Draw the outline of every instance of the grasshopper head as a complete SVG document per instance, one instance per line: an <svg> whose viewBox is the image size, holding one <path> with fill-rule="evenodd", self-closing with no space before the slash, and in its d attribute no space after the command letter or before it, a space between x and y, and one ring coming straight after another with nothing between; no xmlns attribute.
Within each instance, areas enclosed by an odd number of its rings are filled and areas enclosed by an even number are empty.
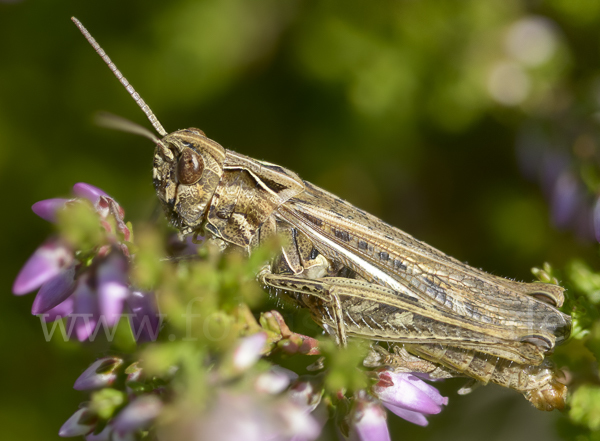
<svg viewBox="0 0 600 441"><path fill-rule="evenodd" d="M193 128L176 131L167 135L157 142L154 156L153 181L158 197L168 218L184 234L189 234L198 228L204 220L206 209L223 174L223 164L225 157L225 149L217 143L207 138L201 130Z"/></svg>
<svg viewBox="0 0 600 441"><path fill-rule="evenodd" d="M138 134L149 138L155 142L156 148L154 157L153 180L158 197L168 217L183 235L191 233L199 227L203 220L205 210L214 193L223 172L223 164L225 157L225 150L217 143L207 138L201 130L193 128L178 131L168 134L149 107L117 68L105 52L77 18L72 17L73 22L123 85L134 100L145 114L162 139L140 126L117 117L101 118L99 122L105 126Z"/></svg>

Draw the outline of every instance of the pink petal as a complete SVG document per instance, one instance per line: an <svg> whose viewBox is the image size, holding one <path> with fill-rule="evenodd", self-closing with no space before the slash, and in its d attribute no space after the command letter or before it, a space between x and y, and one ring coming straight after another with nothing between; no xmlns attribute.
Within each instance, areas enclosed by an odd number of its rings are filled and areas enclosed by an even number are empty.
<svg viewBox="0 0 600 441"><path fill-rule="evenodd" d="M75 300L74 311L69 317L68 329L70 334L74 328L76 337L80 341L85 341L94 333L98 320L98 315L97 299L87 283L87 277L84 275L79 278L77 287L73 295Z"/></svg>
<svg viewBox="0 0 600 441"><path fill-rule="evenodd" d="M102 431L97 434L96 434L91 433L84 437L86 441L111 441L112 426L109 424L107 424Z"/></svg>
<svg viewBox="0 0 600 441"><path fill-rule="evenodd" d="M398 416L406 420L407 421L420 426L427 426L428 422L425 416L421 413L409 410L395 406L389 403L383 402L384 406Z"/></svg>
<svg viewBox="0 0 600 441"><path fill-rule="evenodd" d="M113 423L113 427L116 432L123 434L147 427L160 413L163 405L161 400L157 397L153 395L145 395L137 398L121 411L116 417Z"/></svg>
<svg viewBox="0 0 600 441"><path fill-rule="evenodd" d="M353 432L360 441L389 441L391 440L387 424L385 411L379 404L371 402L362 402L357 406L357 410L351 420Z"/></svg>
<svg viewBox="0 0 600 441"><path fill-rule="evenodd" d="M408 410L418 412L429 414L436 414L440 412L442 404L447 404L447 398L441 396L438 390L421 380L415 376L408 373L395 373L391 371L385 371L378 374L382 381L373 387L373 392L385 403ZM382 383L386 385L393 382L393 386L381 386Z"/></svg>
<svg viewBox="0 0 600 441"><path fill-rule="evenodd" d="M284 425L283 430L276 439L287 439L281 435L291 435L303 440L313 440L317 438L321 432L322 426L304 406L299 406L291 402L283 401L276 406L275 413L277 420L281 421Z"/></svg>
<svg viewBox="0 0 600 441"><path fill-rule="evenodd" d="M32 210L35 214L44 219L48 221L53 223L57 221L56 215L59 210L64 207L68 199L60 198L54 198L52 199L48 199L37 202L32 206Z"/></svg>
<svg viewBox="0 0 600 441"><path fill-rule="evenodd" d="M74 292L75 286L75 282L74 278L75 274L75 266L73 265L62 271L52 279L43 284L36 297L33 303L32 310L32 315L38 315L47 312L62 303Z"/></svg>
<svg viewBox="0 0 600 441"><path fill-rule="evenodd" d="M45 313L41 314L45 322L52 322L58 319L64 318L72 314L74 307L74 297L70 296L64 301L55 307Z"/></svg>
<svg viewBox="0 0 600 441"><path fill-rule="evenodd" d="M143 343L156 340L161 324L161 317L158 310L154 293L146 293L139 291L133 291L127 299L129 307L133 314L130 317L130 326L135 339L139 343Z"/></svg>
<svg viewBox="0 0 600 441"><path fill-rule="evenodd" d="M99 201L100 197L104 196L108 196L106 192L105 192L99 188L86 183L78 183L73 186L73 191L77 196L82 197L87 199L95 205Z"/></svg>
<svg viewBox="0 0 600 441"><path fill-rule="evenodd" d="M36 289L59 274L62 269L67 267L73 262L73 255L70 249L69 249L57 240L51 239L38 248L21 269L13 285L13 293L17 295L23 295Z"/></svg>
<svg viewBox="0 0 600 441"><path fill-rule="evenodd" d="M322 395L322 386L321 382L322 380L314 378L310 378L305 380L295 382L290 388L287 394L293 402L306 408L308 412L314 411L321 401Z"/></svg>
<svg viewBox="0 0 600 441"><path fill-rule="evenodd" d="M574 218L581 199L581 186L576 176L569 171L566 171L561 174L555 183L551 200L551 217L555 226L560 229L568 227Z"/></svg>
<svg viewBox="0 0 600 441"><path fill-rule="evenodd" d="M98 292L100 311L105 319L108 326L112 326L117 323L121 316L125 299L129 296L127 268L127 262L123 255L117 252L112 252L100 266L98 270Z"/></svg>
<svg viewBox="0 0 600 441"><path fill-rule="evenodd" d="M254 384L256 391L260 393L277 394L283 391L288 387L290 383L298 378L298 374L294 372L277 365L273 365L269 370L258 375ZM305 399L304 403L306 403Z"/></svg>
<svg viewBox="0 0 600 441"><path fill-rule="evenodd" d="M74 390L91 390L111 385L117 379L117 368L123 363L122 359L115 357L105 357L97 360L91 365L79 376L74 385Z"/></svg>
<svg viewBox="0 0 600 441"><path fill-rule="evenodd" d="M448 398L441 395L437 388L423 381L416 376L411 374L407 379L411 384L419 389L435 402L438 406L447 405L448 403Z"/></svg>
<svg viewBox="0 0 600 441"><path fill-rule="evenodd" d="M64 437L74 437L88 434L92 432L98 420L92 416L88 408L81 408L74 413L62 426L59 431L59 436Z"/></svg>
<svg viewBox="0 0 600 441"><path fill-rule="evenodd" d="M267 334L264 332L260 332L241 339L238 345L234 350L233 359L233 364L236 369L240 371L244 370L248 368L258 361L260 358L267 339Z"/></svg>

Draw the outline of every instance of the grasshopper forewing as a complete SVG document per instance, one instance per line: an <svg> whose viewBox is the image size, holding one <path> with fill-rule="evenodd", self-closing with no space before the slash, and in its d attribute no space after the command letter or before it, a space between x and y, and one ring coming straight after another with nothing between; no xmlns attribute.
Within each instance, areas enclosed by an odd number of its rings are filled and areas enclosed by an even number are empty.
<svg viewBox="0 0 600 441"><path fill-rule="evenodd" d="M563 302L563 288L551 284L517 282L488 274L458 261L331 194L299 178L294 172L273 164L253 159L225 149L198 129L192 128L167 134L150 109L82 25L72 19L146 114L162 139L146 133L155 143L153 182L166 215L182 235L208 234L224 248L233 248L247 253L270 237L278 235L284 238L281 250L258 277L265 286L285 293L309 310L317 322L343 345L348 337L388 342L391 352L374 343L365 366L389 365L401 370L426 372L435 377L468 376L484 384L490 381L522 392L537 408L548 410L564 407L566 388L557 379L558 374L546 358L557 344L568 339L572 319L557 309Z"/></svg>

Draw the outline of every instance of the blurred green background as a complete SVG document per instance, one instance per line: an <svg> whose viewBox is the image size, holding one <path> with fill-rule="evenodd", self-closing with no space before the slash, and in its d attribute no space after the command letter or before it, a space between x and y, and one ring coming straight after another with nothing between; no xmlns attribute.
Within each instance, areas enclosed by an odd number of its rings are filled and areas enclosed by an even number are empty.
<svg viewBox="0 0 600 441"><path fill-rule="evenodd" d="M463 261L499 275L531 282L530 268L548 261L559 268L576 255L594 263L598 246L570 231L554 229L543 189L520 172L515 146L529 142L548 143L570 161L597 151L594 116L600 95L600 2L590 1L459 0L347 1L212 0L53 2L27 0L19 2L0 1L0 187L2 191L2 262L0 308L2 362L0 366L0 426L3 439L56 440L59 427L74 412L84 395L71 389L74 381L97 353L78 344L45 343L38 319L29 314L33 296L12 297L11 285L21 265L52 229L29 210L40 199L68 195L72 184L82 181L98 186L116 198L127 211L129 220L148 219L156 207L151 178L153 144L143 138L97 128L91 120L97 110L106 110L151 127L139 109L69 20L73 14L83 22L158 116L167 131L194 126L229 149L290 168L303 177ZM561 414L535 411L519 394L490 385L462 398L454 393L463 383L451 380L441 387L450 397L450 406L425 429L389 417L395 439L431 440L450 439L559 439L555 429ZM536 169L543 157L529 154L520 167Z"/></svg>

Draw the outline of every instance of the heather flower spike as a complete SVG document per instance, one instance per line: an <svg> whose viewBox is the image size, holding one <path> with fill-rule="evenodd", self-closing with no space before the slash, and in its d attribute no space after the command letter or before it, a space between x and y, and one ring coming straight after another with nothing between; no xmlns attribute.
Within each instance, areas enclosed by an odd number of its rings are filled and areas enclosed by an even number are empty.
<svg viewBox="0 0 600 441"><path fill-rule="evenodd" d="M384 406L397 415L404 419L417 425L426 426L428 422L425 416L440 413L443 406L448 404L448 398L441 395L438 390L411 373L396 373L392 371L383 370L378 372L379 382L373 388L374 394L383 402Z"/></svg>
<svg viewBox="0 0 600 441"><path fill-rule="evenodd" d="M101 326L114 327L122 316L125 307L130 307L130 325L134 328L134 337L142 342L155 340L160 326L157 304L152 293L142 293L133 289L129 281L129 247L127 243L132 237L130 226L124 222L124 211L116 201L99 188L85 183L78 183L73 186L73 191L78 197L87 199L92 203L100 226L106 231L92 249L76 250L59 238L50 239L37 249L20 271L13 285L13 293L20 295L39 289L32 306L32 314L39 315L47 322L68 316L68 333L81 341L96 337ZM42 200L33 205L32 210L42 218L53 222L57 220L57 212L66 205L78 203L78 199L57 199Z"/></svg>

